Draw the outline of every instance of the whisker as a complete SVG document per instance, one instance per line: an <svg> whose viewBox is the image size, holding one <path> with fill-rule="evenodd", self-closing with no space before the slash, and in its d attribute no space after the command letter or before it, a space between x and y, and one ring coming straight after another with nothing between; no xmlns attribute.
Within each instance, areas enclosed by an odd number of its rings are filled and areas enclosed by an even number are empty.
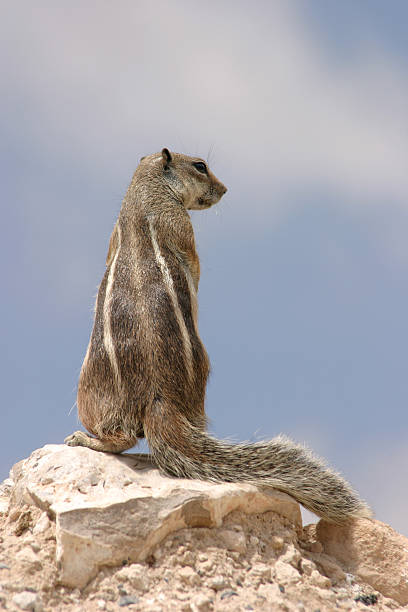
<svg viewBox="0 0 408 612"><path fill-rule="evenodd" d="M69 416L76 405L77 403L76 400L70 409L68 414Z"/></svg>

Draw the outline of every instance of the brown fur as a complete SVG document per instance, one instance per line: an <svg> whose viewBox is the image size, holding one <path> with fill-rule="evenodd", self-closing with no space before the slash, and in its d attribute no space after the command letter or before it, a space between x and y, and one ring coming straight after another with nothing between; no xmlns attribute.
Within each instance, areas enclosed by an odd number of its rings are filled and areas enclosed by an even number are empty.
<svg viewBox="0 0 408 612"><path fill-rule="evenodd" d="M305 449L282 437L266 442L234 445L214 439L205 432L206 420L203 402L210 363L198 333L197 314L197 292L200 270L192 226L187 210L208 208L217 202L227 190L203 161L163 149L162 153L143 158L133 177L110 240L104 277L100 286L96 303L94 327L80 376L77 401L80 420L93 437L78 431L66 439L67 444L87 446L96 450L120 452L132 447L138 439L146 436L157 464L164 472L177 476L212 480L241 481L278 488L289 493L311 510L331 521L340 521L351 516L369 516L369 510L344 480Z"/></svg>

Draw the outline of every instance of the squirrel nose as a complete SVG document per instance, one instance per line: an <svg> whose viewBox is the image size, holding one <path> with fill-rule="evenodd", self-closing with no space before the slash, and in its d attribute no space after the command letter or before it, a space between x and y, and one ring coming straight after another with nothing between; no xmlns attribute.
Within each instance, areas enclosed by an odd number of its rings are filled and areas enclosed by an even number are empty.
<svg viewBox="0 0 408 612"><path fill-rule="evenodd" d="M227 186L226 188L223 184L222 189L222 195L224 195L227 191Z"/></svg>

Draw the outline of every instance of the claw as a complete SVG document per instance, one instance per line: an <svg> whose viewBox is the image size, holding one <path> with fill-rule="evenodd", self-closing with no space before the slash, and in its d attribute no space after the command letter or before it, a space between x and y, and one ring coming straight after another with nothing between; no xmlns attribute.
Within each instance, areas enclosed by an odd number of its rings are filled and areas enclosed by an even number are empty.
<svg viewBox="0 0 408 612"><path fill-rule="evenodd" d="M84 432L80 431L77 431L72 434L66 437L64 441L65 444L72 447L79 446L87 446L87 441L88 443L89 437Z"/></svg>

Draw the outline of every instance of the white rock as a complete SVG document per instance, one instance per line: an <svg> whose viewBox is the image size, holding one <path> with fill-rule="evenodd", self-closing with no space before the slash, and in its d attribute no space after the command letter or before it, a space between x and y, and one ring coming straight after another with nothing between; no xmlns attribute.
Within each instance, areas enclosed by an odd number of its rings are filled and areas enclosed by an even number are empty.
<svg viewBox="0 0 408 612"><path fill-rule="evenodd" d="M194 554L190 551L186 550L180 559L180 564L184 566L189 566L194 567L195 565L195 558Z"/></svg>
<svg viewBox="0 0 408 612"><path fill-rule="evenodd" d="M320 574L317 570L313 570L310 576L310 583L315 586L322 588L330 588L331 586L331 582L329 578Z"/></svg>
<svg viewBox="0 0 408 612"><path fill-rule="evenodd" d="M261 584L257 590L257 594L265 598L270 606L269 610L284 610L285 608L279 605L283 603L282 594L277 583L268 583L266 584Z"/></svg>
<svg viewBox="0 0 408 612"><path fill-rule="evenodd" d="M10 496L14 485L14 480L8 478L1 483L0 484L0 514L7 514L9 507Z"/></svg>
<svg viewBox="0 0 408 612"><path fill-rule="evenodd" d="M357 519L341 525L333 525L322 520L318 523L316 531L319 542L323 545L325 553L336 558L346 570L354 574L387 597L393 598L402 605L408 605L408 538L394 531L390 526L373 519Z"/></svg>
<svg viewBox="0 0 408 612"><path fill-rule="evenodd" d="M303 571L306 576L310 576L314 570L315 571L317 569L315 563L312 561L308 559L302 559L301 563L301 567Z"/></svg>
<svg viewBox="0 0 408 612"><path fill-rule="evenodd" d="M282 550L284 546L284 540L282 537L278 536L273 536L271 540L271 542L273 549L277 552L283 551Z"/></svg>
<svg viewBox="0 0 408 612"><path fill-rule="evenodd" d="M26 570L31 573L41 569L42 565L37 555L30 546L23 547L23 549L16 553L15 557L18 562L22 563Z"/></svg>
<svg viewBox="0 0 408 612"><path fill-rule="evenodd" d="M198 594L200 595L196 596L191 605L194 612L198 611L199 612L210 612L214 607L213 602L211 598L202 594Z"/></svg>
<svg viewBox="0 0 408 612"><path fill-rule="evenodd" d="M5 496L9 497L14 486L14 482L12 478L6 478L5 480L1 482L0 487L0 496Z"/></svg>
<svg viewBox="0 0 408 612"><path fill-rule="evenodd" d="M214 483L163 477L146 455L115 455L97 452L81 447L72 448L62 445L47 445L13 468L11 474L15 484L12 498L16 508L24 503L38 506L56 519L57 559L61 568L60 581L67 586L83 588L98 572L102 565L121 565L124 560L132 562L142 561L152 554L159 543L171 533L187 527L221 527L224 516L236 510L249 514L274 511L301 528L300 506L289 495L273 490L266 492L247 484Z"/></svg>
<svg viewBox="0 0 408 612"><path fill-rule="evenodd" d="M300 578L299 572L293 567L289 564L279 560L275 563L274 570L275 578L278 583L283 584L289 584L299 582Z"/></svg>
<svg viewBox="0 0 408 612"><path fill-rule="evenodd" d="M220 530L219 534L225 547L229 550L234 551L241 553L245 552L247 547L246 540L244 533L225 529L226 530Z"/></svg>
<svg viewBox="0 0 408 612"><path fill-rule="evenodd" d="M33 534L36 535L42 534L50 528L51 524L46 512L43 512L37 522L33 529Z"/></svg>
<svg viewBox="0 0 408 612"><path fill-rule="evenodd" d="M150 578L147 573L145 567L139 564L132 564L131 566L127 566L118 571L115 575L118 580L128 582L136 590L144 592L148 590L150 586Z"/></svg>
<svg viewBox="0 0 408 612"><path fill-rule="evenodd" d="M335 562L330 558L327 555L321 554L318 559L316 559L318 566L322 569L324 574L330 578L331 582L335 585L345 580L347 576L338 563ZM303 561L302 566L303 568Z"/></svg>
<svg viewBox="0 0 408 612"><path fill-rule="evenodd" d="M38 612L42 612L43 608L41 601L37 593L34 593L30 591L24 591L16 594L12 599L13 603L17 606L22 610L27 611Z"/></svg>
<svg viewBox="0 0 408 612"><path fill-rule="evenodd" d="M230 582L224 577L220 575L216 576L208 581L208 586L212 589L216 591L220 591L229 587L230 587Z"/></svg>
<svg viewBox="0 0 408 612"><path fill-rule="evenodd" d="M269 581L271 580L271 567L265 564L261 563L256 563L252 568L249 573L254 576L261 578L262 580Z"/></svg>
<svg viewBox="0 0 408 612"><path fill-rule="evenodd" d="M287 545L287 549L284 554L280 557L280 561L291 564L293 567L297 568L301 559L301 555L298 549L295 548L293 544Z"/></svg>
<svg viewBox="0 0 408 612"><path fill-rule="evenodd" d="M201 584L201 580L197 573L190 567L186 566L181 568L178 572L178 576L181 581L186 584L192 586L198 586Z"/></svg>

